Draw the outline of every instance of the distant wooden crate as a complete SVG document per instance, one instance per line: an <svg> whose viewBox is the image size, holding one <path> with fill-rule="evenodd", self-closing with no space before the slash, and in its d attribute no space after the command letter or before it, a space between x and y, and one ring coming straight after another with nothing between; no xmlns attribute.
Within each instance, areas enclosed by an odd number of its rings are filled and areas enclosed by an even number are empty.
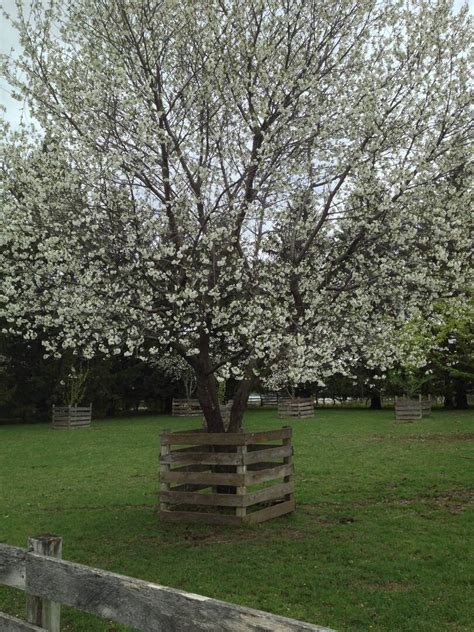
<svg viewBox="0 0 474 632"><path fill-rule="evenodd" d="M160 435L161 449L160 472L160 517L162 521L197 522L212 524L233 524L261 522L295 511L292 456L293 452L291 443L292 429L285 427L275 430L259 432L210 433L201 429L181 432L165 432Z"/></svg>
<svg viewBox="0 0 474 632"><path fill-rule="evenodd" d="M417 399L395 397L395 416L397 422L406 422L415 421L431 415L431 396L424 400L420 394Z"/></svg>
<svg viewBox="0 0 474 632"><path fill-rule="evenodd" d="M247 403L247 408L260 407L262 406L262 399L261 395L256 393L252 393L249 397Z"/></svg>
<svg viewBox="0 0 474 632"><path fill-rule="evenodd" d="M92 413L92 403L88 406L57 406L53 405L52 412L52 427L57 429L66 428L72 428L87 427L91 425Z"/></svg>
<svg viewBox="0 0 474 632"><path fill-rule="evenodd" d="M172 416L198 416L202 414L202 410L199 401L196 399L172 399Z"/></svg>
<svg viewBox="0 0 474 632"><path fill-rule="evenodd" d="M278 405L278 416L281 418L306 418L314 416L314 403L312 398L287 398L279 400Z"/></svg>
<svg viewBox="0 0 474 632"><path fill-rule="evenodd" d="M265 407L277 407L278 405L279 398L277 393L265 393L261 395L262 406Z"/></svg>

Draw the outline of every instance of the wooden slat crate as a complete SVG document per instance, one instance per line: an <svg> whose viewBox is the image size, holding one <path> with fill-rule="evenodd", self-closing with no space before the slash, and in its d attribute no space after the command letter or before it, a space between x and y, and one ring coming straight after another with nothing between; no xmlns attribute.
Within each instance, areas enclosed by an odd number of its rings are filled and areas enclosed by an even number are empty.
<svg viewBox="0 0 474 632"><path fill-rule="evenodd" d="M199 401L196 399L186 400L188 399L172 399L172 416L198 416L202 414L202 410Z"/></svg>
<svg viewBox="0 0 474 632"><path fill-rule="evenodd" d="M426 417L431 416L431 408L432 404L431 400L431 396L427 396L429 397L426 399L422 399L422 411L423 417Z"/></svg>
<svg viewBox="0 0 474 632"><path fill-rule="evenodd" d="M291 442L292 428L285 427L274 431L226 433L209 433L203 430L176 432L165 432L160 435L161 449L160 472L160 518L165 521L183 521L222 524L259 523L295 510L292 456L293 450Z"/></svg>
<svg viewBox="0 0 474 632"><path fill-rule="evenodd" d="M252 393L249 397L247 403L247 408L257 408L262 406L262 398L260 394Z"/></svg>
<svg viewBox="0 0 474 632"><path fill-rule="evenodd" d="M92 403L88 406L57 406L53 405L52 412L52 428L72 428L87 427L91 425L92 415Z"/></svg>
<svg viewBox="0 0 474 632"><path fill-rule="evenodd" d="M414 399L395 397L395 416L397 422L408 422L418 420L431 415L431 398L425 399L420 395L418 399Z"/></svg>
<svg viewBox="0 0 474 632"><path fill-rule="evenodd" d="M276 393L266 393L261 395L262 405L264 407L277 407L278 403L278 394Z"/></svg>
<svg viewBox="0 0 474 632"><path fill-rule="evenodd" d="M306 418L314 416L314 403L312 398L287 398L279 400L278 405L278 414L280 418Z"/></svg>

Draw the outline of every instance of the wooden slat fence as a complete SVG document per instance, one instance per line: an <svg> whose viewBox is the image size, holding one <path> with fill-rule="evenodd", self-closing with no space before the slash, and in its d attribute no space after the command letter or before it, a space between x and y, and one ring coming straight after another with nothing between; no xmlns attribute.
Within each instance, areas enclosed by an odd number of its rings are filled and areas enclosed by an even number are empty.
<svg viewBox="0 0 474 632"><path fill-rule="evenodd" d="M52 424L53 428L77 428L90 426L92 418L92 403L88 406L57 406L53 405L52 412Z"/></svg>
<svg viewBox="0 0 474 632"><path fill-rule="evenodd" d="M34 612L28 607L28 623L0 612L0 630L10 632L59 632L59 617L53 618L49 617L51 603L63 604L133 628L145 632L167 632L174 629L183 632L265 632L332 632L327 628L224 602L160 585L40 554L0 543L0 584L11 586L26 592L28 597L39 601L43 607L37 608ZM59 541L55 536L40 536L29 541L42 541L40 548L47 549L49 540Z"/></svg>
<svg viewBox="0 0 474 632"><path fill-rule="evenodd" d="M161 448L160 469L160 518L165 521L183 521L222 524L259 523L292 512L295 508L292 454L292 428L285 427L275 430L258 432L212 433L201 431L165 432L160 435Z"/></svg>

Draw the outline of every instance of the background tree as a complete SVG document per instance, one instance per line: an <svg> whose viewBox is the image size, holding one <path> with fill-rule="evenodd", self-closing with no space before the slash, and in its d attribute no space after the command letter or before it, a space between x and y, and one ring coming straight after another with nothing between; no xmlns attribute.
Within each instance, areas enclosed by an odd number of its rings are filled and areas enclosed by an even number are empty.
<svg viewBox="0 0 474 632"><path fill-rule="evenodd" d="M56 355L71 347L85 356L139 352L144 358L173 350L195 371L198 396L210 429L223 432L216 376L236 380L229 431L239 428L249 392L258 378L283 369L294 384L342 371L363 353L376 367L401 354L391 335L401 323L428 307L434 297L455 292L467 265L466 188L453 183L465 180L469 126L466 51L470 35L467 8L454 15L451 2L380 2L301 0L195 1L183 0L70 0L60 3L33 2L31 20L21 14L17 22L24 51L11 82L28 101L32 114L56 145L40 155L34 170L28 167L32 149L26 137L4 147L1 273L2 310L14 330L33 337L40 328L55 329L47 348ZM21 181L23 194L20 200L11 183Z"/></svg>

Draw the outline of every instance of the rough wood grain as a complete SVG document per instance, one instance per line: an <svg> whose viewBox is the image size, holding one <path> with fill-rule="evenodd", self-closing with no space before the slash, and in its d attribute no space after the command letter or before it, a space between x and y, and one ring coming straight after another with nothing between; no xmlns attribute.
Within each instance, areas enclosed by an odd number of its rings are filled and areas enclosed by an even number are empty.
<svg viewBox="0 0 474 632"><path fill-rule="evenodd" d="M272 632L311 631L328 632L326 628L223 602L100 570L81 565L45 557L29 554L27 560L27 589L45 598L55 599L66 605L148 632L168 632L172 630L183 632L236 632L265 631Z"/></svg>
<svg viewBox="0 0 474 632"><path fill-rule="evenodd" d="M220 506L235 507L244 506L244 502L242 497L237 495L231 494L219 493L205 494L194 492L185 492L163 491L160 494L160 501L171 504L214 506Z"/></svg>
<svg viewBox="0 0 474 632"><path fill-rule="evenodd" d="M291 437L292 431L291 427L284 427L270 431L254 432L224 433L210 433L199 430L176 432L163 432L160 436L160 440L162 445L168 444L172 445L183 444L205 445L209 444L214 445L247 445L263 441L269 441Z"/></svg>
<svg viewBox="0 0 474 632"><path fill-rule="evenodd" d="M4 613L0 612L0 632L49 632L44 628L40 627Z"/></svg>
<svg viewBox="0 0 474 632"><path fill-rule="evenodd" d="M242 459L238 454L219 453L190 451L191 452L181 453L181 451L173 451L168 455L161 458L161 463L183 463L210 464L208 465L216 464L239 465Z"/></svg>
<svg viewBox="0 0 474 632"><path fill-rule="evenodd" d="M28 589L28 570L27 571L26 581L27 603L27 621L42 627L48 630L48 632L60 632L60 605L53 597L44 599L35 592ZM61 558L62 552L62 539L57 536L47 534L28 538L28 550L36 554L40 557L47 556L53 558ZM25 567L28 569L28 561Z"/></svg>
<svg viewBox="0 0 474 632"><path fill-rule="evenodd" d="M255 472L247 472L245 476L246 476L246 484L255 484L265 482L291 475L293 472L293 465L282 465L280 466L274 467L259 471Z"/></svg>
<svg viewBox="0 0 474 632"><path fill-rule="evenodd" d="M244 476L244 482L246 479L247 465L245 465L245 457L247 454L247 446L239 446L237 449L240 456L242 460L242 464L236 467L237 473ZM246 507L242 502L242 505L236 507L235 513L238 518L244 519L246 515L247 511ZM243 501L246 493L246 488L245 484L242 486L238 486L236 489L236 493Z"/></svg>
<svg viewBox="0 0 474 632"><path fill-rule="evenodd" d="M10 546L5 544L0 544L0 585L10 586L21 590L25 590L25 581L26 565L25 567L26 552L24 549Z"/></svg>
<svg viewBox="0 0 474 632"><path fill-rule="evenodd" d="M269 448L265 448L261 450L257 450L247 453L245 457L244 461L247 465L261 462L269 459L283 457L290 457L293 453L293 449L291 445L285 445L283 446L272 446Z"/></svg>
<svg viewBox="0 0 474 632"><path fill-rule="evenodd" d="M263 522L276 517L281 516L294 511L295 509L295 501L286 501L288 502L283 502L252 513L247 514L246 518L246 522L251 524Z"/></svg>
<svg viewBox="0 0 474 632"><path fill-rule="evenodd" d="M239 486L245 484L245 475L233 473L219 473L197 472L181 472L169 471L160 473L160 481L167 483L189 483L213 485L222 485Z"/></svg>
<svg viewBox="0 0 474 632"><path fill-rule="evenodd" d="M15 561L26 566L26 591L47 600L54 600L86 612L124 624L145 632L193 631L220 632L305 632L332 632L326 628L260 611L246 608L150 583L143 581L33 553L5 545L0 545L3 560L8 560L8 566ZM45 628L0 613L0 630L7 632L45 632ZM289 510L288 503L283 503L246 516L246 521L259 522L264 514L270 512L280 515ZM235 516L219 516L218 519L228 518L236 520ZM230 520L228 524L236 523Z"/></svg>
<svg viewBox="0 0 474 632"><path fill-rule="evenodd" d="M275 485L253 492L246 494L244 504L248 507L259 503L277 499L283 499L285 495L293 493L293 483L283 483L281 484Z"/></svg>

